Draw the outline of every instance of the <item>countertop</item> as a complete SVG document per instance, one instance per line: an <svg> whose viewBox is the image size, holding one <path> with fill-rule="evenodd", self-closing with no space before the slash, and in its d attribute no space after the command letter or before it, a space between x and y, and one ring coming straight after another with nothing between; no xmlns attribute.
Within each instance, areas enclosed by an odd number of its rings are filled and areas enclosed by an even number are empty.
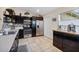
<svg viewBox="0 0 79 59"><path fill-rule="evenodd" d="M16 29L14 30L10 30L12 31L16 32L15 33L8 35L0 35L0 52L9 52L15 39L17 34L19 30L20 29Z"/></svg>
<svg viewBox="0 0 79 59"><path fill-rule="evenodd" d="M54 31L63 32L69 34L75 35L79 35L79 32L71 32L59 30L52 30Z"/></svg>

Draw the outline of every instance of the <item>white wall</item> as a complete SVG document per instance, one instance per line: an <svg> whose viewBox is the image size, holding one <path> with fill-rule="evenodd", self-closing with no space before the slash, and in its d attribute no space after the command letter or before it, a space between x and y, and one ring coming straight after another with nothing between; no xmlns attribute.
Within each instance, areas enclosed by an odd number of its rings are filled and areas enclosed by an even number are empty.
<svg viewBox="0 0 79 59"><path fill-rule="evenodd" d="M51 39L53 38L53 29L57 29L58 25L58 21L54 22L52 20L52 15L48 16L45 16L44 19L44 36L45 36Z"/></svg>
<svg viewBox="0 0 79 59"><path fill-rule="evenodd" d="M6 8L7 7L0 7L0 30L1 30L3 23L3 13Z"/></svg>
<svg viewBox="0 0 79 59"><path fill-rule="evenodd" d="M62 7L60 8L59 8L51 12L44 16L44 36L49 37L47 38L53 39L53 30L56 30L58 28L59 18L59 14L64 12L69 11L77 8L69 7ZM58 20L55 22L53 22L52 19L55 18Z"/></svg>

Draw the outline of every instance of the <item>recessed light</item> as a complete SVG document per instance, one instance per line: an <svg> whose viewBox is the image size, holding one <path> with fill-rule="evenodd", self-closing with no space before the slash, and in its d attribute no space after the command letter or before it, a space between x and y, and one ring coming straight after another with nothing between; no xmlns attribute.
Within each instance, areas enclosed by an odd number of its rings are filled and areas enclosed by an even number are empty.
<svg viewBox="0 0 79 59"><path fill-rule="evenodd" d="M36 12L39 13L39 9L37 9Z"/></svg>

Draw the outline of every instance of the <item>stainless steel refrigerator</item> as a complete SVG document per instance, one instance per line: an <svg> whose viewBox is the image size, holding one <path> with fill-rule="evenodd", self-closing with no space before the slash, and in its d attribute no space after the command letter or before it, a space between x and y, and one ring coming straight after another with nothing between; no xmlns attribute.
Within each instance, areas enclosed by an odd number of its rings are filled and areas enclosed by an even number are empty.
<svg viewBox="0 0 79 59"><path fill-rule="evenodd" d="M44 24L43 20L36 20L36 36L39 36L44 35Z"/></svg>

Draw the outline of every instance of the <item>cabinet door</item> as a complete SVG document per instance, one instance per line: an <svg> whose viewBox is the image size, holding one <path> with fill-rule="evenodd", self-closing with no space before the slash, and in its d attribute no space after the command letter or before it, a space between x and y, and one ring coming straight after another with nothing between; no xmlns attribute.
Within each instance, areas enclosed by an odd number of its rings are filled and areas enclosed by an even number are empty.
<svg viewBox="0 0 79 59"><path fill-rule="evenodd" d="M19 32L19 39L24 38L23 30L20 29Z"/></svg>
<svg viewBox="0 0 79 59"><path fill-rule="evenodd" d="M10 52L17 52L18 46L18 39L16 39L13 44L10 50Z"/></svg>
<svg viewBox="0 0 79 59"><path fill-rule="evenodd" d="M56 36L54 36L53 43L53 45L62 50L63 49L62 46L62 39L60 37Z"/></svg>
<svg viewBox="0 0 79 59"><path fill-rule="evenodd" d="M63 41L63 51L68 52L77 52L78 51L79 53L79 42L78 41L74 41L65 39Z"/></svg>

